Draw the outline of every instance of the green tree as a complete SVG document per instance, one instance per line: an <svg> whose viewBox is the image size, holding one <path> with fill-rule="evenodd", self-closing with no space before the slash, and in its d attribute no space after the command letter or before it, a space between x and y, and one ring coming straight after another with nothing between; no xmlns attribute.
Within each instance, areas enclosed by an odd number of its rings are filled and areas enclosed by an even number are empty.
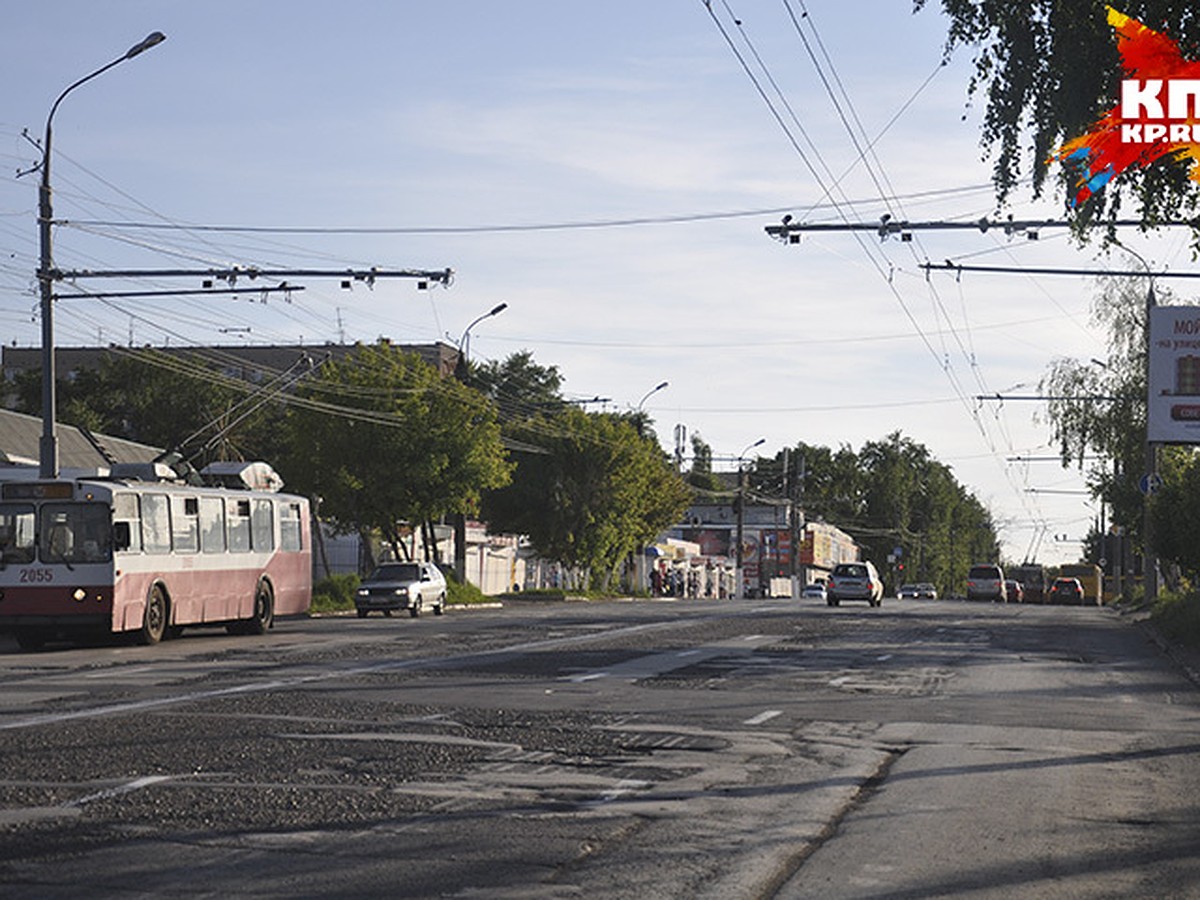
<svg viewBox="0 0 1200 900"><path fill-rule="evenodd" d="M1116 101L1122 73L1113 30L1107 23L1105 3L1094 0L1027 0L1018 4L987 0L942 0L940 5L950 21L946 54L965 48L974 54L975 73L968 88L969 94L986 96L981 142L994 156L993 180L1002 205L1025 176L1031 177L1035 196L1041 194L1048 172L1045 160L1066 141L1085 133ZM1195 214L1198 196L1195 182L1189 181L1187 162L1174 157L1146 168L1132 167L1082 205L1080 224L1117 217L1125 195L1134 198L1140 218L1149 226L1165 219L1187 217ZM1200 21L1194 0L1129 0L1120 4L1120 11L1177 41L1186 59L1195 59L1200 48ZM1075 173L1059 169L1059 182L1065 196L1074 196ZM921 10L929 0L914 0L914 10Z"/></svg>
<svg viewBox="0 0 1200 900"><path fill-rule="evenodd" d="M480 364L470 363L465 383L484 393L496 403L503 419L523 418L560 405L562 401L560 390L562 378L556 366L544 367L535 362L530 351L522 350L501 361L488 361Z"/></svg>
<svg viewBox="0 0 1200 900"><path fill-rule="evenodd" d="M282 472L294 489L322 497L322 514L341 527L377 529L400 556L403 523L424 524L454 513L475 511L484 491L504 486L510 477L494 406L478 392L440 374L419 357L384 342L360 347L339 362L327 362L315 377L300 385L288 419L292 447Z"/></svg>
<svg viewBox="0 0 1200 900"><path fill-rule="evenodd" d="M639 435L633 423L620 416L589 414L569 406L510 425L510 434L524 446L540 448L535 452L520 452L512 485L486 496L483 516L498 529L528 535L538 555L585 573L591 586L607 587L624 559L678 520L690 501L690 492L655 442Z"/></svg>
<svg viewBox="0 0 1200 900"><path fill-rule="evenodd" d="M898 571L892 572L885 562L898 546L905 566L904 580L930 581L946 592L961 587L969 566L975 562L998 559L999 551L995 526L988 510L954 478L949 468L931 457L926 447L896 432L879 441L867 442L857 454L845 444L837 450L800 443L788 455L802 458L804 476L799 497L807 518L826 521L850 533L862 548L864 557L876 562L886 577L900 578ZM766 484L755 475L756 488Z"/></svg>
<svg viewBox="0 0 1200 900"><path fill-rule="evenodd" d="M712 459L713 455L711 446L697 433L691 436L691 441L693 454L691 467L687 477L687 482L693 487L705 492L715 493L721 492L724 486L712 471Z"/></svg>
<svg viewBox="0 0 1200 900"><path fill-rule="evenodd" d="M1150 507L1155 549L1161 557L1177 565L1193 589L1200 585L1200 455L1191 448L1170 448L1171 452L1163 454L1160 460L1159 473L1164 485L1155 493Z"/></svg>
<svg viewBox="0 0 1200 900"><path fill-rule="evenodd" d="M1085 471L1090 492L1110 509L1113 523L1121 525L1140 550L1142 543L1144 501L1138 484L1145 467L1146 402L1145 359L1145 288L1127 278L1104 279L1092 305L1092 323L1108 333L1108 353L1105 361L1083 361L1066 358L1054 359L1039 385L1040 392L1052 398L1046 405L1045 415L1065 466L1076 465ZM1162 290L1159 300L1171 300L1170 293ZM1099 543L1093 540L1095 554L1099 554Z"/></svg>

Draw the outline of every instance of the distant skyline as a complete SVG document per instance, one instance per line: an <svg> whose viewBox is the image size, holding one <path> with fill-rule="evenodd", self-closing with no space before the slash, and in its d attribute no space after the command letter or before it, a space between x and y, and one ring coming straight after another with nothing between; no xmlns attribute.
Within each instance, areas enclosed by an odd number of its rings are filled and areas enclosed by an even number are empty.
<svg viewBox="0 0 1200 900"><path fill-rule="evenodd" d="M117 0L102 5L63 0L14 8L0 37L0 79L11 87L0 106L0 332L9 346L38 346L36 175L14 176L33 165L48 111L59 91L158 29L168 40L72 92L55 115L55 260L60 268L189 268L211 266L453 268L455 284L422 292L404 281L341 289L337 280L309 280L293 295L157 300L60 300L55 317L59 345L349 342L387 337L402 343L457 342L467 324L502 301L509 307L471 330L472 359L500 359L523 349L560 370L568 397L611 397L609 408L632 410L651 387L669 381L644 403L666 451L681 425L728 459L761 437L768 457L797 442L855 449L896 431L924 445L994 512L1008 557L1071 561L1099 511L1085 494L1081 472L1030 459L1055 455L1041 404L978 398L1033 393L1054 357L1104 358L1106 338L1089 319L1094 278L924 272L923 261L1127 269L1130 261L1075 245L1062 229L1009 237L999 229L918 233L911 242L869 234L818 234L785 246L764 233L786 213L799 221L976 220L997 214L979 141L980 100L967 101L970 61L963 53L941 66L946 22L934 7L913 16L910 2L618 2L584 5L551 2L410 4L367 0L187 4ZM1189 234L1122 235L1156 269L1190 266ZM1030 202L1026 189L1004 216L1060 218L1066 198ZM177 288L175 281L138 279L122 288ZM1187 298L1189 283L1168 284Z"/></svg>

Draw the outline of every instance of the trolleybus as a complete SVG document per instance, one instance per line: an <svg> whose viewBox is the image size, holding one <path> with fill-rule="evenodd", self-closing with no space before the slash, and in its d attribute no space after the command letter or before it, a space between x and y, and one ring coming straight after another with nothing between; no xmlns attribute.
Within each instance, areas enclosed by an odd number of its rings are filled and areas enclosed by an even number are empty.
<svg viewBox="0 0 1200 900"><path fill-rule="evenodd" d="M167 465L151 463L113 466L109 475L41 480L35 470L16 467L0 474L0 629L13 633L22 649L33 650L56 638L78 638L89 632L132 633L144 644L155 644L188 626L221 624L231 633L261 634L272 626L275 616L302 613L311 605L310 513L307 499L279 492L280 480L264 463L222 464L204 471L224 483L199 486L183 483Z"/></svg>

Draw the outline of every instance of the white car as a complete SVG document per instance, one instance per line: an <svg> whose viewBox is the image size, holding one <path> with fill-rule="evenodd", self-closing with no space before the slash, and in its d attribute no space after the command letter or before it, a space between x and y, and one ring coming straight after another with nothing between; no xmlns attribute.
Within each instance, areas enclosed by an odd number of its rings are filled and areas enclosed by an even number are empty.
<svg viewBox="0 0 1200 900"><path fill-rule="evenodd" d="M358 617L364 618L372 611L378 610L389 616L396 610L407 609L411 617L418 617L424 609L431 608L435 615L442 615L445 609L447 590L445 578L435 564L427 562L394 562L381 564L362 582L356 593L355 601Z"/></svg>
<svg viewBox="0 0 1200 900"><path fill-rule="evenodd" d="M824 584L820 583L812 583L807 585L802 589L801 598L806 599L811 599L826 600L826 589Z"/></svg>

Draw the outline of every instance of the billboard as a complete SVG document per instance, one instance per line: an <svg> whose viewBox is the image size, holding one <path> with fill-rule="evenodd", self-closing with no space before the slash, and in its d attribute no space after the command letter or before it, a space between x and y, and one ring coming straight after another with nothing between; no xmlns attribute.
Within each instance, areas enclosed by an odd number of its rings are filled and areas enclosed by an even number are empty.
<svg viewBox="0 0 1200 900"><path fill-rule="evenodd" d="M1200 306L1154 306L1149 309L1148 423L1147 439L1154 443L1185 444L1200 444Z"/></svg>

